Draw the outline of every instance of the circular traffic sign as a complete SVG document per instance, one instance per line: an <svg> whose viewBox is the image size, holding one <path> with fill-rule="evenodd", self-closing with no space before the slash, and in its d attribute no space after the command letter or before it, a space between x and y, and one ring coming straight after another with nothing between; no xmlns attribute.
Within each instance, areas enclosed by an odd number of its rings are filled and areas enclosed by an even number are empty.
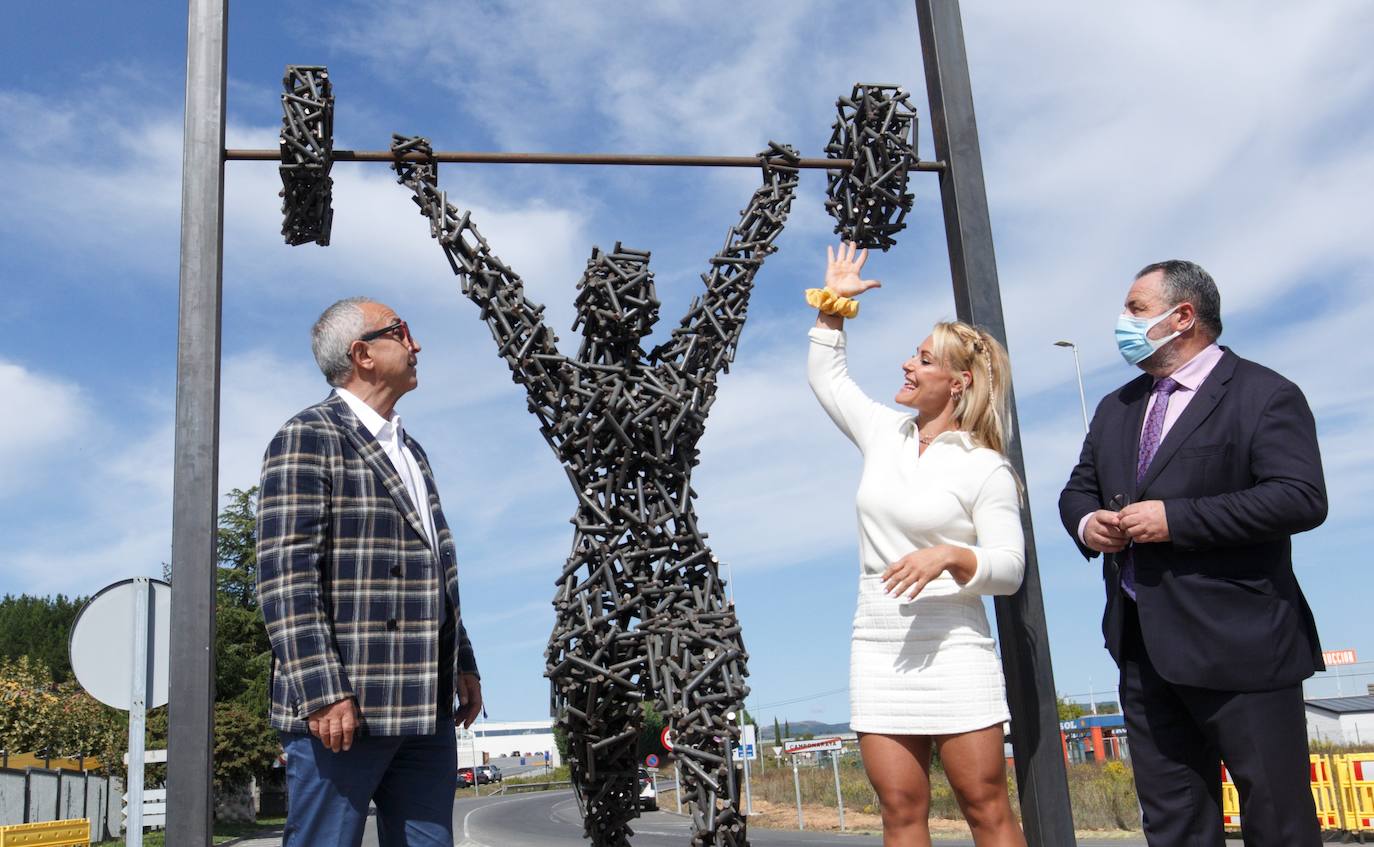
<svg viewBox="0 0 1374 847"><path fill-rule="evenodd" d="M651 768L656 768L659 763L659 757L655 754L652 753L646 756L645 763L646 767Z"/></svg>
<svg viewBox="0 0 1374 847"><path fill-rule="evenodd" d="M72 628L69 647L73 673L84 689L94 698L117 709L128 710L132 703L131 683L134 669L134 612L139 592L143 592L147 618L145 674L147 688L146 709L152 709L167 703L168 695L171 589L169 583L149 577L140 584L133 579L119 581L97 592L79 612Z"/></svg>
<svg viewBox="0 0 1374 847"><path fill-rule="evenodd" d="M674 750L671 734L671 728L665 727L661 734L661 742L664 749L670 752Z"/></svg>

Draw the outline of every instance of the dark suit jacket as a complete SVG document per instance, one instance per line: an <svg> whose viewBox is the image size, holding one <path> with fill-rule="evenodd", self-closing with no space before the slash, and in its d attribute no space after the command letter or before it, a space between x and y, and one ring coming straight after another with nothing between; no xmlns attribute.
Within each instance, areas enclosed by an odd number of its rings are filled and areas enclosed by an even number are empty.
<svg viewBox="0 0 1374 847"><path fill-rule="evenodd" d="M1219 690L1260 691L1292 685L1323 667L1314 619L1292 570L1290 535L1321 525L1328 509L1313 416L1301 391L1283 376L1224 349L1224 355L1162 441L1141 485L1135 484L1139 441L1153 378L1146 373L1104 398L1096 410L1080 459L1060 497L1060 518L1086 557L1099 555L1077 540L1080 519L1123 493L1133 502L1163 500L1172 541L1134 546L1135 585L1141 632L1151 660L1163 678L1175 683ZM1106 645L1119 665L1121 658L1122 595L1117 555L1104 560L1107 601L1103 622Z"/></svg>
<svg viewBox="0 0 1374 847"><path fill-rule="evenodd" d="M417 442L405 436L425 479L438 542L438 559L424 535L421 517L382 447L335 392L328 399L299 413L283 425L268 447L263 466L257 516L258 597L273 650L270 724L281 731L305 733L308 714L348 696L355 696L364 732L385 737L435 733L438 704L452 703L455 672L477 673L471 645L461 621L455 548L426 455ZM438 691L440 655L454 663L454 673L444 673L449 691ZM440 583L442 578L451 608L447 623L440 629Z"/></svg>

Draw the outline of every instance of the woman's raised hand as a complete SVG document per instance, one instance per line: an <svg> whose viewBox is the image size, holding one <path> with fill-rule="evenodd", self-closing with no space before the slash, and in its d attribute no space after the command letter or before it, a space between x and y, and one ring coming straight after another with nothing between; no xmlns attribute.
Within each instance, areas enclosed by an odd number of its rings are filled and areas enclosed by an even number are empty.
<svg viewBox="0 0 1374 847"><path fill-rule="evenodd" d="M824 286L838 296L851 298L872 288L880 287L881 283L876 280L865 280L860 278L860 272L867 258L868 252L866 248L860 251L853 242L841 243L839 249L827 245L827 266Z"/></svg>

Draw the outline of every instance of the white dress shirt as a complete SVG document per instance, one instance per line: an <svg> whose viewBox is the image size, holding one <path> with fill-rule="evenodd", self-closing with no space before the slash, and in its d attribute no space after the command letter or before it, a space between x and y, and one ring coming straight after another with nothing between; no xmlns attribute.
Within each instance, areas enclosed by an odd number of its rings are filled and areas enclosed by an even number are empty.
<svg viewBox="0 0 1374 847"><path fill-rule="evenodd" d="M1166 410L1160 437L1161 444L1174 424L1181 416L1187 406L1196 395L1199 388L1221 360L1224 351L1213 342L1168 376L1178 382L1178 387L1172 394L1165 396ZM1086 547L1085 532L1087 524L1094 513L1090 512L1082 517L1078 525L1078 538ZM1142 430L1158 397L1152 392L1148 399L1144 418L1142 422Z"/></svg>
<svg viewBox="0 0 1374 847"><path fill-rule="evenodd" d="M403 482L410 499L419 514L426 538L438 562L437 534L429 501L427 484L413 453L405 442L401 417L393 410L388 418L384 418L374 409L346 389L337 387L334 389L378 442ZM441 596L439 619L441 626L447 619L447 599ZM442 576L439 581L441 594L445 593L445 581Z"/></svg>

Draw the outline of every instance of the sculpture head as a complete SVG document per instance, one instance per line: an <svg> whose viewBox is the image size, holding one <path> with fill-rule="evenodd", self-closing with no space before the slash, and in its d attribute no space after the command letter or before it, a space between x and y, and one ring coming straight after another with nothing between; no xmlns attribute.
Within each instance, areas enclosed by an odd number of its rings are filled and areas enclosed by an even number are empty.
<svg viewBox="0 0 1374 847"><path fill-rule="evenodd" d="M656 297L652 273L648 268L650 253L624 248L618 241L610 254L595 247L578 286L575 304L578 312L573 329L581 328L584 338L581 358L605 360L641 356L640 341L651 333L658 318L659 302Z"/></svg>

